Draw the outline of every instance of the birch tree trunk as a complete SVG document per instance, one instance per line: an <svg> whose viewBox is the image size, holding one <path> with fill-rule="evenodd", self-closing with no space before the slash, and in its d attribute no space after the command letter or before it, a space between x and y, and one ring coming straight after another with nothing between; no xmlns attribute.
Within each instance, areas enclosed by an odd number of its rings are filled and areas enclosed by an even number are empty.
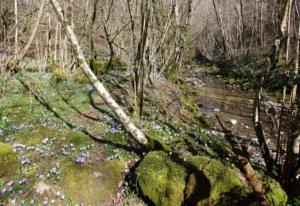
<svg viewBox="0 0 300 206"><path fill-rule="evenodd" d="M126 114L113 98L96 76L92 71L86 61L75 34L72 28L66 21L63 15L62 8L57 0L50 0L53 7L58 18L65 30L68 38L74 50L79 64L81 68L86 75L90 80L92 84L99 94L103 99L118 118L122 124L127 130L127 131L131 133L134 138L138 140L141 144L145 145L147 144L147 140L145 136L140 129L139 129L134 125Z"/></svg>
<svg viewBox="0 0 300 206"><path fill-rule="evenodd" d="M292 12L293 4L293 0L289 0L289 10L288 15L287 34L286 51L286 64L288 64L290 60L290 47L292 32L291 33L292 27L292 23L291 25L292 17Z"/></svg>

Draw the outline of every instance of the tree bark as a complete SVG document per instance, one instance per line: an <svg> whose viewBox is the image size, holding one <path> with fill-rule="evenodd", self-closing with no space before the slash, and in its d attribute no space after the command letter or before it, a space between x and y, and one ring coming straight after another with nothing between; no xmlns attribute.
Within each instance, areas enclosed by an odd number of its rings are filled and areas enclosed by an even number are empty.
<svg viewBox="0 0 300 206"><path fill-rule="evenodd" d="M15 16L15 56L17 56L18 52L18 0L15 0L15 8L14 12Z"/></svg>
<svg viewBox="0 0 300 206"><path fill-rule="evenodd" d="M118 118L122 124L132 136L142 144L145 145L147 144L147 140L145 136L140 129L139 129L134 125L126 114L109 93L104 86L98 79L92 71L86 61L75 34L71 26L67 24L65 19L60 5L57 0L50 0L57 16L62 25L66 31L69 40L74 50L79 64L81 68L86 75L90 80L92 84L96 90L103 99Z"/></svg>
<svg viewBox="0 0 300 206"><path fill-rule="evenodd" d="M261 94L263 87L264 82L268 72L268 68L265 68L262 72L261 77L257 86L257 87L254 99L253 121L254 125L255 132L259 142L261 151L267 167L268 171L272 172L275 161L271 158L268 145L267 145L264 131L260 116L261 106Z"/></svg>

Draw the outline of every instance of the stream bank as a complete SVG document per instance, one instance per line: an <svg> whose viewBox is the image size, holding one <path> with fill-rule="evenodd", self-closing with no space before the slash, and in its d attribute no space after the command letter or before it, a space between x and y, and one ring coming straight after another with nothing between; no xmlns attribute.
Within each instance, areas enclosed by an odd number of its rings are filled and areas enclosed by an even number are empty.
<svg viewBox="0 0 300 206"><path fill-rule="evenodd" d="M96 205L142 205L146 204L167 205L195 204L201 200L193 198L198 194L202 194L202 205L209 203L216 205L223 201L229 203L235 200L236 204L241 204L241 201L251 197L249 187L241 172L232 164L233 154L218 134L206 133L205 122L199 122L200 109L194 95L190 96L180 88L165 79L160 79L154 87L149 85L145 89L145 115L143 121L134 121L146 134L168 148L171 152L154 151L142 154L139 146L127 133L111 113L89 84L68 78L62 79L57 79L54 74L43 74L35 73L22 77L23 84L14 77L1 78L2 93L1 110L1 135L0 142L7 145L8 151L0 154L6 159L7 155L13 154L14 161L20 169L19 173L12 175L0 173L1 187L0 202L6 205L16 204L21 205L76 205L81 204ZM124 73L112 73L101 76L105 83L117 100L130 115L133 102L133 95L131 91L130 80L123 77ZM271 178L265 185L269 195L270 201L278 202L284 204L287 200L287 196L276 181ZM129 181L124 178L137 162L135 169L134 187L139 189L133 190L128 187ZM222 174L225 169L230 177L224 179ZM4 163L1 159L1 169ZM74 178L74 173L80 175Z"/></svg>

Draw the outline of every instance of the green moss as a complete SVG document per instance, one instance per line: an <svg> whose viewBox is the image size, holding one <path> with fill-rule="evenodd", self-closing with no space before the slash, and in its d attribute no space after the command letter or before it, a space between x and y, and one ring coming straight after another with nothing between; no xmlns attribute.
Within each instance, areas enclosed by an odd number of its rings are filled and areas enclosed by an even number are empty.
<svg viewBox="0 0 300 206"><path fill-rule="evenodd" d="M89 144L91 140L85 135L80 132L72 131L70 132L66 135L66 140L70 143L72 143L76 145L77 146L81 145L85 145Z"/></svg>
<svg viewBox="0 0 300 206"><path fill-rule="evenodd" d="M271 206L282 206L287 205L288 197L284 190L283 190L278 182L274 179L267 175L262 171L259 171L258 174L263 184L263 191L268 201Z"/></svg>
<svg viewBox="0 0 300 206"><path fill-rule="evenodd" d="M122 173L123 169L122 162L114 160L107 163L103 163L79 165L76 164L72 161L67 160L62 163L62 169L61 186L67 197L71 199L72 202L81 203L88 205L103 205L106 200L112 195L117 192L119 183L123 178Z"/></svg>
<svg viewBox="0 0 300 206"><path fill-rule="evenodd" d="M181 205L184 200L184 193L186 173L184 167L177 164L171 161L167 154L161 151L157 151L155 152L151 152L146 156L137 169L136 173L138 180L139 185L144 195L150 199L155 205Z"/></svg>
<svg viewBox="0 0 300 206"><path fill-rule="evenodd" d="M19 163L17 158L11 146L0 142L0 178L4 178L13 176L19 174L20 170Z"/></svg>

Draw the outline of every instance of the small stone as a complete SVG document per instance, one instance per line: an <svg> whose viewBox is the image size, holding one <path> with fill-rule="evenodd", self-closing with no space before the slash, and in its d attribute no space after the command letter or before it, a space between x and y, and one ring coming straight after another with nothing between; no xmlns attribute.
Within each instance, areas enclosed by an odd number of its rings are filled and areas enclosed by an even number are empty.
<svg viewBox="0 0 300 206"><path fill-rule="evenodd" d="M213 111L217 113L219 113L221 110L218 108L214 108L214 110Z"/></svg>
<svg viewBox="0 0 300 206"><path fill-rule="evenodd" d="M60 197L61 194L58 190L56 193L56 197Z"/></svg>
<svg viewBox="0 0 300 206"><path fill-rule="evenodd" d="M86 150L86 147L81 147L79 150L81 151Z"/></svg>
<svg viewBox="0 0 300 206"><path fill-rule="evenodd" d="M26 178L22 178L22 179L18 181L18 184L22 185L26 183Z"/></svg>
<svg viewBox="0 0 300 206"><path fill-rule="evenodd" d="M50 139L46 138L42 140L43 145L44 144L47 144L49 140Z"/></svg>
<svg viewBox="0 0 300 206"><path fill-rule="evenodd" d="M5 185L8 187L9 187L13 186L14 182L15 181L10 181Z"/></svg>
<svg viewBox="0 0 300 206"><path fill-rule="evenodd" d="M63 152L62 152L64 156L67 156L69 153L67 151L63 150Z"/></svg>
<svg viewBox="0 0 300 206"><path fill-rule="evenodd" d="M234 119L230 119L228 122L232 125L236 125L238 122L238 121Z"/></svg>

